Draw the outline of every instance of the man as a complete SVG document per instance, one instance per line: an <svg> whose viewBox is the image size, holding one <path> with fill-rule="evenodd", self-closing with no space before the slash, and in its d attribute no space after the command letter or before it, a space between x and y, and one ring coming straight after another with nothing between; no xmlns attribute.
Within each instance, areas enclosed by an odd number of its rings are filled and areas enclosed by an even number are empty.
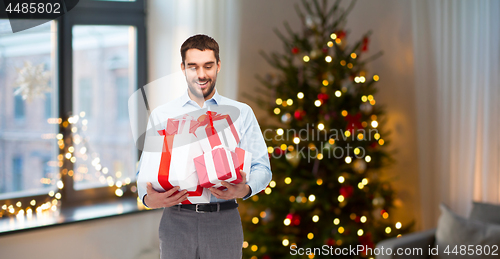
<svg viewBox="0 0 500 259"><path fill-rule="evenodd" d="M211 37L204 35L196 35L187 39L181 46L181 53L182 59L181 68L186 78L188 89L184 95L170 102L155 109L151 114L153 121L160 122L163 129L166 125L167 119L173 117L202 109L224 105L235 107L240 110L240 115L234 123L240 137L239 147L251 153L252 159L250 172L240 171L243 179L249 174L249 181L233 185L225 182L221 183L228 189L224 191L214 188L210 188L212 196L209 204L197 205L178 205L187 198L188 194L177 186L170 190L162 193L155 191L149 182L146 191L139 187L139 194L145 205L151 208L165 208L161 220L159 230L161 258L190 258L194 259L229 258L241 258L242 252L243 234L240 217L237 207L236 199L248 198L264 189L270 181L272 175L266 146L258 123L252 110L248 105L220 96L216 89L217 76L221 68L218 43Z"/></svg>

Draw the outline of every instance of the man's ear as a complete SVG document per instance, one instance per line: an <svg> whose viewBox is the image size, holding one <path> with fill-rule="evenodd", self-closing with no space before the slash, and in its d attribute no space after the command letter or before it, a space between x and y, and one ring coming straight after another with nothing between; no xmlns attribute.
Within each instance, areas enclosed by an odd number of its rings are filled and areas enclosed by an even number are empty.
<svg viewBox="0 0 500 259"><path fill-rule="evenodd" d="M181 70L184 71L185 69L185 67L184 62L181 62Z"/></svg>
<svg viewBox="0 0 500 259"><path fill-rule="evenodd" d="M221 68L221 60L219 60L217 64L217 73L219 73Z"/></svg>

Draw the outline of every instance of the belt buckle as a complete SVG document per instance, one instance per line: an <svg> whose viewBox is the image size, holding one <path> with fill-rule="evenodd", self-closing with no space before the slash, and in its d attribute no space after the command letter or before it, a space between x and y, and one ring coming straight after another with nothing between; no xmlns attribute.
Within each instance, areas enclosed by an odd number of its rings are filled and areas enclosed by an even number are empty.
<svg viewBox="0 0 500 259"><path fill-rule="evenodd" d="M195 209L196 212L199 213L206 213L203 211L199 211L198 208L199 204L196 204Z"/></svg>

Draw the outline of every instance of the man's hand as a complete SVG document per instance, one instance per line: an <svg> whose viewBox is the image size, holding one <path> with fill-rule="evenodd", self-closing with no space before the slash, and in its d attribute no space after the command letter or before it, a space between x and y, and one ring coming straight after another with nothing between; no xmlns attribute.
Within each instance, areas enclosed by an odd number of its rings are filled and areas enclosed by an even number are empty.
<svg viewBox="0 0 500 259"><path fill-rule="evenodd" d="M246 184L246 173L241 170L240 171L242 179L244 180L237 184L231 184L224 181L221 182L222 185L228 189L224 191L223 191L213 187L209 188L209 189L214 196L219 199L229 200L237 198L242 198L246 196L249 192L250 191L250 187Z"/></svg>
<svg viewBox="0 0 500 259"><path fill-rule="evenodd" d="M189 194L187 194L187 190L180 191L176 194L173 194L181 187L177 186L165 192L158 192L153 189L152 185L149 181L147 184L147 194L144 198L144 202L148 207L153 209L166 207L170 207L178 204L186 200Z"/></svg>

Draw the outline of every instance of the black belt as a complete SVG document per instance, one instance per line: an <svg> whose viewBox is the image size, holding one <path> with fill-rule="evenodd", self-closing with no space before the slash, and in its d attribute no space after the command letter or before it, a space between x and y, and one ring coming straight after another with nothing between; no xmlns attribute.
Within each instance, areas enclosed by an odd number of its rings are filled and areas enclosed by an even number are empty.
<svg viewBox="0 0 500 259"><path fill-rule="evenodd" d="M176 208L179 209L181 208L195 211L199 213L212 212L216 212L224 210L233 209L238 207L238 204L234 201L230 201L228 202L217 203L199 204L191 204L175 205Z"/></svg>

